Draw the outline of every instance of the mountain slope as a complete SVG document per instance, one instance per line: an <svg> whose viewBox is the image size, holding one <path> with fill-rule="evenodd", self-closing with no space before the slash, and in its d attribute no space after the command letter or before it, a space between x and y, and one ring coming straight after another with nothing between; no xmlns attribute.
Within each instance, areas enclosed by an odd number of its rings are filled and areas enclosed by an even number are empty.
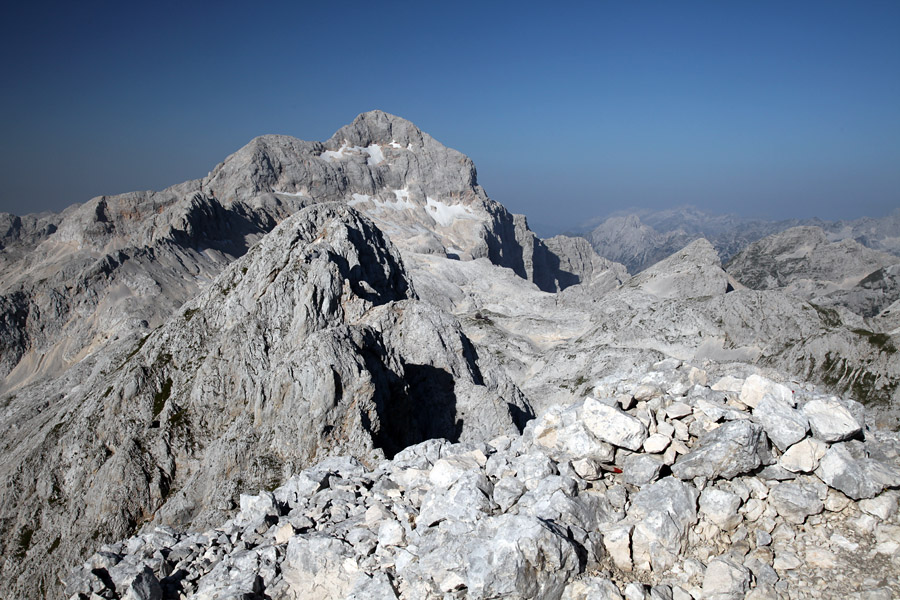
<svg viewBox="0 0 900 600"><path fill-rule="evenodd" d="M452 317L417 300L398 254L382 233L350 207L327 202L304 209L282 223L129 352L99 350L83 380L41 405L42 386L26 387L6 403L0 495L5 590L3 595L32 596L37 588L53 589L55 577L102 541L123 537L147 522L203 526L233 509L239 492L269 486L333 451L375 460L433 436L456 440L482 439L517 431L516 422L531 411L519 392L487 358L479 358ZM48 571L46 557L51 556L56 569Z"/></svg>

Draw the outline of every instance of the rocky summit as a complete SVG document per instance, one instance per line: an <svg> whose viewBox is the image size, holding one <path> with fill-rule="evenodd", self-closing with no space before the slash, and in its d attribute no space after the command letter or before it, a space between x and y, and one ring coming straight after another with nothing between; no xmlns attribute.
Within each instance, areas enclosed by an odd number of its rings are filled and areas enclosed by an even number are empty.
<svg viewBox="0 0 900 600"><path fill-rule="evenodd" d="M687 233L657 238L636 219L622 220L622 245L642 254L639 274L596 253L587 239L561 236L542 241L479 186L473 162L397 116L366 112L323 143L272 135L256 138L203 177L162 190L96 198L58 214L0 215L0 546L3 558L0 598L132 599L321 598L889 598L900 594L900 362L896 257L852 240L861 230L886 241L899 236L880 222L827 229L803 227L730 244L728 268L721 265L722 246L703 239L700 216L689 214L680 222ZM707 226L727 236L728 219Z"/></svg>

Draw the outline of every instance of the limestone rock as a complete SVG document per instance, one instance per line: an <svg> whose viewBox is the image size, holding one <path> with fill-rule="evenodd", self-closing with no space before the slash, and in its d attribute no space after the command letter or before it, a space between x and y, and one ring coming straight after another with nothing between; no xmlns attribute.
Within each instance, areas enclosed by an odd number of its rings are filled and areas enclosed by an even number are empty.
<svg viewBox="0 0 900 600"><path fill-rule="evenodd" d="M769 495L769 501L778 513L788 521L799 524L804 522L806 517L820 513L824 508L824 504L819 498L815 490L805 485L789 482L785 482L774 487Z"/></svg>
<svg viewBox="0 0 900 600"><path fill-rule="evenodd" d="M635 524L632 536L632 551L635 567L643 569L664 570L674 565L679 554L684 551L689 526L696 522L697 516L696 506L698 494L696 488L671 477L667 477L645 487L635 495L627 515L629 520Z"/></svg>
<svg viewBox="0 0 900 600"><path fill-rule="evenodd" d="M615 446L626 448L633 451L640 449L642 445L648 436L647 428L640 420L622 411L589 397L584 402L582 413L582 420L585 426L594 436Z"/></svg>
<svg viewBox="0 0 900 600"><path fill-rule="evenodd" d="M671 466L673 475L680 479L692 479L696 477L705 477L709 479L720 477L727 479L756 468L761 464L759 449L767 443L761 426L746 421L731 421L705 434L698 442L697 446L680 458Z"/></svg>
<svg viewBox="0 0 900 600"><path fill-rule="evenodd" d="M837 442L849 439L861 432L861 426L846 407L836 401L815 399L805 404L802 408L803 412L809 421L810 426L815 437L826 442Z"/></svg>
<svg viewBox="0 0 900 600"><path fill-rule="evenodd" d="M807 438L789 447L780 458L778 464L783 468L792 472L800 472L811 473L817 468L820 460L825 454L827 449L826 444L821 441L814 438Z"/></svg>
<svg viewBox="0 0 900 600"><path fill-rule="evenodd" d="M753 412L753 419L761 425L769 438L780 450L784 451L789 447L804 439L809 428L807 419L803 413L792 408L790 404L781 399L777 399L771 395L764 395L761 400L757 403Z"/></svg>
<svg viewBox="0 0 900 600"><path fill-rule="evenodd" d="M756 374L753 374L744 381L740 391L740 400L748 406L755 409L767 394L772 396L774 400L793 406L796 404L793 398L793 393L791 389L786 386L777 383Z"/></svg>

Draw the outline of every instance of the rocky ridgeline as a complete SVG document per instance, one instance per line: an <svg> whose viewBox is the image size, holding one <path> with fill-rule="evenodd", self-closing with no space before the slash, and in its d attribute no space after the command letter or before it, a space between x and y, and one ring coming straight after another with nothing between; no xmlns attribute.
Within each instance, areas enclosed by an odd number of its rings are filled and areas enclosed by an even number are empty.
<svg viewBox="0 0 900 600"><path fill-rule="evenodd" d="M593 394L571 406L553 406L528 424L522 436L502 436L487 442L451 443L436 438L409 447L370 470L350 457L329 458L295 475L274 491L240 497L240 512L220 526L201 533L159 527L127 540L106 545L65 579L67 597L84 599L237 598L535 598L595 599L784 598L888 598L900 593L900 492L900 435L867 427L864 407L854 401L821 394L810 385L790 387L755 374L745 378L721 370L718 375L669 358L637 376L608 376L593 384Z"/></svg>

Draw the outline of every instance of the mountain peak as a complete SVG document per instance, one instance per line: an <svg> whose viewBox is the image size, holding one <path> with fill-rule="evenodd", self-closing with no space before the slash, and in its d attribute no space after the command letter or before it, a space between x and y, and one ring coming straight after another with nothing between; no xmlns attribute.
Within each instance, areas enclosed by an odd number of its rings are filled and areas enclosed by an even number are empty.
<svg viewBox="0 0 900 600"><path fill-rule="evenodd" d="M424 133L413 123L403 118L378 110L374 110L362 113L355 118L352 123L341 128L325 143L326 147L338 147L345 143L364 147L374 144L389 145L400 148L405 148L409 146L420 147L425 143L426 139L431 142L438 143L432 138Z"/></svg>

